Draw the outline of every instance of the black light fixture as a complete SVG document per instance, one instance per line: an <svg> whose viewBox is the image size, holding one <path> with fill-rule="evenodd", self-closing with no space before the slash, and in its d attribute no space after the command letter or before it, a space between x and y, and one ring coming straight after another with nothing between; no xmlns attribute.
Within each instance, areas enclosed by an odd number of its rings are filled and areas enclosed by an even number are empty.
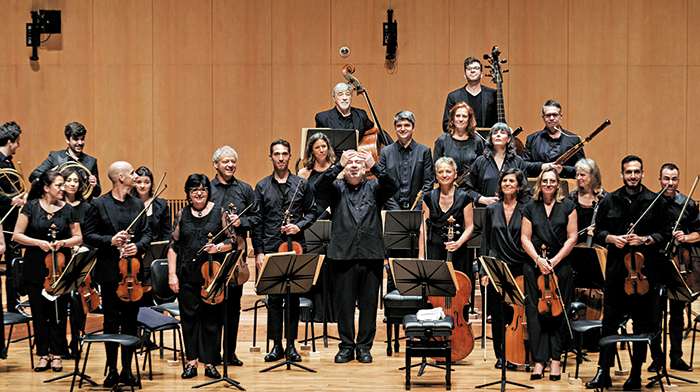
<svg viewBox="0 0 700 392"><path fill-rule="evenodd" d="M396 62L396 54L398 45L397 36L397 23L393 17L393 9L387 9L388 18L388 22L383 23L383 46L387 46L385 59L392 63Z"/></svg>
<svg viewBox="0 0 700 392"><path fill-rule="evenodd" d="M26 24L26 47L32 47L32 55L29 60L38 61L38 47L49 38L53 34L61 34L61 10L40 10L38 11L30 11L32 19L32 22ZM41 41L41 34L49 34L45 41Z"/></svg>

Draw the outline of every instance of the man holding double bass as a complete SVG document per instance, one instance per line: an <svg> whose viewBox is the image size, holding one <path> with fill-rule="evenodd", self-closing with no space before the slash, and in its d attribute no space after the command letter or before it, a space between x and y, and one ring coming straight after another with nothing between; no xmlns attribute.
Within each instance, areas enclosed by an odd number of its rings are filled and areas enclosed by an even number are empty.
<svg viewBox="0 0 700 392"><path fill-rule="evenodd" d="M670 230L667 222L665 200L658 200L654 203L657 195L641 184L644 176L642 159L631 154L621 161L621 174L624 186L609 194L601 200L596 218L594 234L596 243L608 245L608 251L604 289L605 301L601 337L615 335L626 315L631 317L635 334L656 332L659 327L655 311L650 311L658 298L658 292L655 288L658 274L658 257L659 249L670 240ZM615 348L608 346L606 350L601 350L597 373L593 380L586 383L586 389L610 387L611 383L609 369L613 365ZM623 390L641 389L641 374L642 366L646 358L647 348L645 342L635 342L633 346L632 366L629 377L623 386ZM626 284L626 278L635 276L636 271L636 285Z"/></svg>
<svg viewBox="0 0 700 392"><path fill-rule="evenodd" d="M85 234L84 242L98 249L97 262L94 268L94 280L100 285L104 315L103 327L105 333L115 334L119 333L137 336L137 318L139 309L137 301L123 301L117 294L120 283L125 278L120 271L119 263L122 258L142 257L151 242L151 230L145 215L134 221L144 208L144 202L129 193L137 177L132 165L127 162L119 161L113 163L109 168L108 175L113 185L112 190L91 202L92 206L88 220L96 230ZM109 389L120 383L130 384L132 378L138 384L131 372L131 351L125 348L122 351L122 373L117 372L117 343L106 343L107 364L109 371L103 386ZM134 271L138 280L142 277ZM125 230L131 225L130 232Z"/></svg>

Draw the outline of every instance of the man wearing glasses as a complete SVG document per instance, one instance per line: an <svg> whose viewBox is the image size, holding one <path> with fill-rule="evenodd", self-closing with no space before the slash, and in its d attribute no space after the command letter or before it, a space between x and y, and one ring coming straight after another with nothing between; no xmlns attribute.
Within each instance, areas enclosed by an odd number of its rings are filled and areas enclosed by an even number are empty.
<svg viewBox="0 0 700 392"><path fill-rule="evenodd" d="M576 172L574 165L579 160L585 158L585 154L583 148L572 157L561 165L555 165L552 163L571 148L580 142L580 137L570 132L563 129L560 124L563 116L561 106L559 103L553 100L549 100L542 106L542 117L545 124L545 128L528 136L523 157L527 171L528 177L537 177L541 171L548 167L554 167L560 174L561 178L575 178Z"/></svg>
<svg viewBox="0 0 700 392"><path fill-rule="evenodd" d="M473 57L468 57L464 62L464 76L467 81L466 85L448 94L446 101L443 119L443 131L447 132L450 111L454 105L462 101L468 104L474 111L476 122L476 127L484 127L491 128L497 121L497 94L496 90L480 84L483 69L480 61Z"/></svg>

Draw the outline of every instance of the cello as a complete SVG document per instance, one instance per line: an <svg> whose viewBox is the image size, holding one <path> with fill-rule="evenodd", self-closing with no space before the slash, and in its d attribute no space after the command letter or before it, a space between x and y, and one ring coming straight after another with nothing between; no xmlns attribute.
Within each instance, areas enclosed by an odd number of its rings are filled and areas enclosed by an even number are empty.
<svg viewBox="0 0 700 392"><path fill-rule="evenodd" d="M451 362L455 362L464 359L473 351L474 345L474 337L471 324L469 321L468 309L470 302L472 286L471 282L467 275L460 271L455 271L455 276L459 288L454 297L429 297L429 302L435 307L442 307L445 314L451 315L454 319L455 324L451 339ZM448 227L447 242L453 241L454 237L454 224L456 220L451 215L448 221L449 225ZM447 251L446 262L452 262L452 252Z"/></svg>
<svg viewBox="0 0 700 392"><path fill-rule="evenodd" d="M484 59L488 61L490 64L484 67L491 69L491 73L485 76L489 76L496 85L497 97L497 121L506 124L504 101L502 88L503 76L508 70L502 70L500 64L504 64L508 61L505 59L498 59L501 53L498 46L493 46L491 54L492 55L484 54ZM522 157L524 153L524 144L517 136L523 131L523 127L518 127L512 134L513 141L515 146L517 155Z"/></svg>
<svg viewBox="0 0 700 392"><path fill-rule="evenodd" d="M505 350L506 362L519 365L527 365L527 352L525 342L527 339L527 325L525 321L525 306L510 304L513 312L510 322L503 322L506 327ZM524 277L521 275L514 279L521 292L524 291Z"/></svg>

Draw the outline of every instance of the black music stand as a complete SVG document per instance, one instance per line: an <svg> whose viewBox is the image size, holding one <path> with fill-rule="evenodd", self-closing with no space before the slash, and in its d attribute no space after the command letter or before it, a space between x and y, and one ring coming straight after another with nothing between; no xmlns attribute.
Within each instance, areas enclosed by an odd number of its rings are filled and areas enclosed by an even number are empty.
<svg viewBox="0 0 700 392"><path fill-rule="evenodd" d="M156 242L152 242L150 245L143 258L142 264L143 272L143 280L142 285L149 288L152 286L151 281L151 277L150 268L153 261L159 259L163 259L167 258L167 253L168 249L169 241L160 241Z"/></svg>
<svg viewBox="0 0 700 392"><path fill-rule="evenodd" d="M389 211L383 211L384 217L384 242L386 249L393 252L392 256L397 257L414 258L418 258L419 241L422 213L420 210L391 210ZM395 253L401 253L400 255Z"/></svg>
<svg viewBox="0 0 700 392"><path fill-rule="evenodd" d="M474 229L472 234L466 243L467 247L470 249L474 249L474 260L477 260L479 249L481 248L481 244L483 232L483 223L486 207L479 207L473 206L473 219ZM474 315L479 314L474 311L475 303L475 288L476 284L475 273L471 269L469 277L474 283L474 287L471 294L470 303L469 314ZM481 316L482 325L486 325L487 309L487 290L482 289L482 312ZM487 339L493 339L485 334L486 329L482 328L482 335L478 337L475 337L475 340L481 340L481 349L485 349Z"/></svg>
<svg viewBox="0 0 700 392"><path fill-rule="evenodd" d="M667 385L670 385L670 378L681 381L697 385L697 381L692 380L668 374L666 363L668 320L667 316L668 306L668 300L671 299L692 303L698 297L698 293L693 293L684 280L676 265L672 260L664 258L660 264L661 274L665 278L665 284L662 284L663 288L663 292L661 300L663 308L662 316L663 318L663 326L662 331L663 335L661 369L658 375L649 377L650 382L645 386L650 389L656 382L662 383L663 378L666 378Z"/></svg>
<svg viewBox="0 0 700 392"><path fill-rule="evenodd" d="M525 302L524 295L517 285L513 276L507 265L503 262L492 257L484 256L480 256L479 259L496 291L502 296L501 306L502 314L505 314L506 302L514 305L525 306ZM501 362L503 365L501 371L501 379L493 382L477 386L474 388L481 388L501 384L501 392L504 392L507 384L530 389L534 387L506 380L506 374L507 362L505 354L506 352L506 326L504 325L502 333L503 339L503 345L501 357Z"/></svg>
<svg viewBox="0 0 700 392"><path fill-rule="evenodd" d="M317 220L311 227L304 231L306 246L309 254L317 254L326 255L330 242L332 221L328 220ZM322 278L322 304L323 334L310 340L323 339L324 347L328 349L328 339L334 339L340 341L339 337L332 336L328 335L328 331L327 326L329 321L328 316L329 310L332 309L332 303L329 302L328 289L333 283L328 271L332 266L331 264L324 264L321 270ZM314 302L314 314L317 305ZM302 341L306 344L309 339Z"/></svg>
<svg viewBox="0 0 700 392"><path fill-rule="evenodd" d="M301 150L304 154L306 146L311 136L316 133L322 133L327 136L333 149L337 157L341 156L343 151L348 150L357 150L358 140L358 131L351 129L341 129L319 128L302 128L303 145Z"/></svg>
<svg viewBox="0 0 700 392"><path fill-rule="evenodd" d="M224 341L223 344L224 349L223 374L221 378L197 385L192 387L193 389L222 382L226 382L244 392L245 390L240 383L228 377L228 361L225 359L228 358L228 320L227 316L228 286L228 282L233 276L236 265L244 250L232 250L226 254L225 258L222 263L220 268L211 284L207 289L209 294L205 299L212 299L224 293L223 310Z"/></svg>
<svg viewBox="0 0 700 392"><path fill-rule="evenodd" d="M606 260L603 252L591 247L574 247L568 257L571 262L573 273L573 279L574 287L581 288L599 289L602 290L604 286L605 276L605 271L604 267Z"/></svg>
<svg viewBox="0 0 700 392"><path fill-rule="evenodd" d="M286 365L288 371L293 365L307 371L315 373L317 371L289 360L290 350L291 352L290 319L291 294L306 294L316 282L318 278L325 255L307 254L297 255L292 252L285 252L266 255L256 286L256 291L258 295L286 294L285 317L285 330L287 346L285 353L285 361L259 371L262 373Z"/></svg>
<svg viewBox="0 0 700 392"><path fill-rule="evenodd" d="M95 248L94 250L82 252L73 255L64 269L61 275L56 282L52 285L54 289L52 295L57 297L61 295L66 294L82 285L95 264L97 251ZM43 381L48 383L69 377L79 376L81 380L88 381L93 387L98 385L88 375L75 370L73 372ZM72 339L78 340L80 336L72 336ZM75 332L75 328L70 329ZM76 363L75 369L78 368ZM76 361L80 360L77 357Z"/></svg>
<svg viewBox="0 0 700 392"><path fill-rule="evenodd" d="M424 309L426 307L429 296L454 297L459 289L452 263L441 260L399 259L389 259L389 264L396 287L400 294L406 296L421 296ZM418 376L422 375L427 366L445 370L447 368L434 364L427 363L426 359L424 356L421 362L410 367L420 366ZM407 367L402 367L398 370L405 370ZM447 357L445 361L450 361Z"/></svg>

